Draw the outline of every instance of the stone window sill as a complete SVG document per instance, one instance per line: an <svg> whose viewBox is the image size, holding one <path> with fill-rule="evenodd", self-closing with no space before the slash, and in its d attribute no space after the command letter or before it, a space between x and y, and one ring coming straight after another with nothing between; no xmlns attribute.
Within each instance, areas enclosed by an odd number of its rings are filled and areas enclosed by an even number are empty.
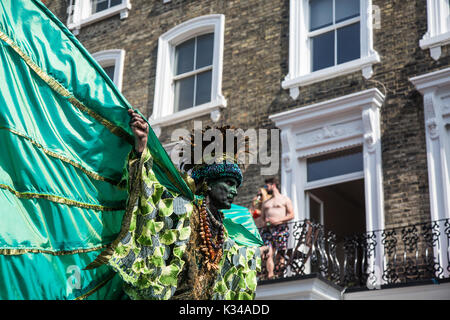
<svg viewBox="0 0 450 320"><path fill-rule="evenodd" d="M282 87L285 89L290 89L291 96L295 99L298 97L299 91L298 87L309 85L315 83L350 73L362 70L363 76L367 79L373 75L372 65L381 61L378 54L374 52L369 56L352 61L337 65L307 74L291 78L287 77L282 83Z"/></svg>
<svg viewBox="0 0 450 320"><path fill-rule="evenodd" d="M435 60L439 59L441 55L441 47L445 45L450 44L450 32L447 32L442 34L431 37L427 34L421 39L419 43L421 48L425 50L430 48L430 53L431 57Z"/></svg>
<svg viewBox="0 0 450 320"><path fill-rule="evenodd" d="M208 114L210 114L212 122L217 122L220 117L220 110L226 107L226 101L223 96L219 96L216 100L178 112L158 118L150 118L149 122L155 132L156 135L159 136L160 128L165 127L189 120Z"/></svg>

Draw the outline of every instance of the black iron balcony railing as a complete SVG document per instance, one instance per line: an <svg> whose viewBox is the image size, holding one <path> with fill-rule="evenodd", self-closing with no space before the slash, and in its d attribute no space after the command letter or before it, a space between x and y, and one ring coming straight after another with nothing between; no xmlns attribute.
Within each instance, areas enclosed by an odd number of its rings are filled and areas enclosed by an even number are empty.
<svg viewBox="0 0 450 320"><path fill-rule="evenodd" d="M308 221L293 221L287 224L285 235L288 239L286 248L279 248L263 251L262 258L262 270L259 276L260 283L268 279L270 264L267 264L267 259L273 259L273 278L277 279L294 277L311 273L319 273L325 278L343 287L367 287L387 284L406 283L413 281L450 278L450 219L441 220L375 231L349 236L338 236L332 231L326 231L322 225ZM270 241L275 241L273 232L267 228L261 228L260 231L263 239Z"/></svg>

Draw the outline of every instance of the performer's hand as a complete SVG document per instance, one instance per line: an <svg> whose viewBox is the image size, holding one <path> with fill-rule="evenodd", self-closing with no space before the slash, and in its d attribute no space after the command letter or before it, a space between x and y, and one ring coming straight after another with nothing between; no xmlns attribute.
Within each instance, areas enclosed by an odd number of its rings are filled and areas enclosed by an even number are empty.
<svg viewBox="0 0 450 320"><path fill-rule="evenodd" d="M144 150L147 144L148 135L149 129L149 125L138 113L129 108L128 113L131 119L129 123L135 138L135 147L134 145L135 151L140 155Z"/></svg>

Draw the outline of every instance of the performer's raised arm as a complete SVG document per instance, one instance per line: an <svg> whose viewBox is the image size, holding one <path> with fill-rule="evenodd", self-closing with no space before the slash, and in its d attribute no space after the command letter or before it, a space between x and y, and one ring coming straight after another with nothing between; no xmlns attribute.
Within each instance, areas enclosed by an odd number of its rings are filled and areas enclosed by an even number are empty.
<svg viewBox="0 0 450 320"><path fill-rule="evenodd" d="M129 108L128 113L130 117L130 121L129 123L135 138L134 151L140 156L144 150L147 144L148 135L149 129L149 125L138 113Z"/></svg>

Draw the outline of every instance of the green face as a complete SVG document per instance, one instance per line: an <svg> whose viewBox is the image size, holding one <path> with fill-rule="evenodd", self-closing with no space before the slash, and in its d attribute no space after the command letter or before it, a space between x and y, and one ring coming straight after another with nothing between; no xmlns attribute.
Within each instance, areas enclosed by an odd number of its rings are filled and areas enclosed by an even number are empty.
<svg viewBox="0 0 450 320"><path fill-rule="evenodd" d="M218 209L230 209L235 196L237 195L237 188L238 182L236 178L230 177L224 177L214 180L210 180L208 183L210 190L208 193L209 198L213 206Z"/></svg>

